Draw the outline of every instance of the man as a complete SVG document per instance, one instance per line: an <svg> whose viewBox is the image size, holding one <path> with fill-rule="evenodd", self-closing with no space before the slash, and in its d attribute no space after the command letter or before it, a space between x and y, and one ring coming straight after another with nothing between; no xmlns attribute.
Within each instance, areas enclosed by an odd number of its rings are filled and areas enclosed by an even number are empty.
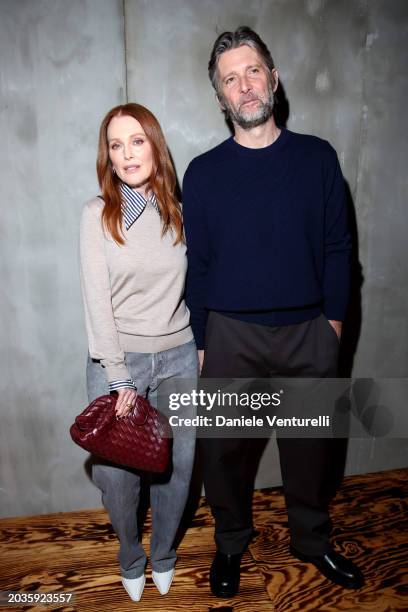
<svg viewBox="0 0 408 612"><path fill-rule="evenodd" d="M350 238L347 226L344 182L335 151L327 142L318 138L294 133L276 125L273 114L274 94L278 85L278 74L267 46L251 28L242 27L235 31L222 33L215 42L209 65L209 75L222 110L233 125L235 135L191 162L184 177L183 202L189 262L187 299L202 369L202 376L207 378L296 376L303 377L336 377L339 342L348 299L349 283ZM284 492L289 520L292 554L301 560L312 563L329 579L347 588L359 588L364 582L358 567L331 548L328 504L332 493L330 468L333 448L330 440L278 438ZM251 439L205 439L202 443L204 486L215 520L215 538L217 550L210 572L212 593L221 597L231 597L238 591L241 556L252 536L251 475L248 466L253 447Z"/></svg>

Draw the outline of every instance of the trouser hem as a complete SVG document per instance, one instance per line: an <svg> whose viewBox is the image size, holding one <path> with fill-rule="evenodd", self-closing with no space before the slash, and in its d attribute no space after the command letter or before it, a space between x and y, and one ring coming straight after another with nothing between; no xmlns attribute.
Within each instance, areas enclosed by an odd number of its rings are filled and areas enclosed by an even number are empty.
<svg viewBox="0 0 408 612"><path fill-rule="evenodd" d="M175 563L173 562L170 564L162 565L159 567L152 563L152 570L156 572L157 573L165 573L175 568Z"/></svg>
<svg viewBox="0 0 408 612"><path fill-rule="evenodd" d="M310 549L304 549L306 548L296 546L292 541L290 544L290 548L293 549L294 553L298 552L299 554L309 556L321 556L331 552L332 549L329 543L325 547L313 550L309 548Z"/></svg>
<svg viewBox="0 0 408 612"><path fill-rule="evenodd" d="M142 568L138 568L135 570L123 570L121 567L120 570L121 575L123 578L132 579L136 579L141 577L145 573L146 565L146 563Z"/></svg>

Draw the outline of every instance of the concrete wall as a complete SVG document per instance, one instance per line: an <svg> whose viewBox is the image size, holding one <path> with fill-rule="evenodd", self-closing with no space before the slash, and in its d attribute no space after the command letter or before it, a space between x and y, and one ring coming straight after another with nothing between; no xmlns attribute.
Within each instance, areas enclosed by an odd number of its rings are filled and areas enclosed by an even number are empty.
<svg viewBox="0 0 408 612"><path fill-rule="evenodd" d="M0 130L2 141L0 149L1 219L0 259L1 273L1 317L0 334L1 354L0 497L1 515L32 514L100 505L99 494L89 482L83 468L84 453L73 445L68 435L68 426L81 407L86 405L85 380L86 343L78 275L78 232L80 211L84 202L96 193L95 160L97 132L101 118L110 107L123 101L125 88L123 19L121 0L20 0L0 1L0 69L1 91Z"/></svg>
<svg viewBox="0 0 408 612"><path fill-rule="evenodd" d="M349 355L355 352L353 373L357 376L408 376L407 329L408 276L405 252L407 183L405 168L408 144L404 116L407 91L406 63L408 3L403 0L129 0L0 0L0 123L3 145L0 150L0 182L2 191L0 261L2 278L0 339L1 345L0 516L31 514L99 506L99 494L89 482L84 467L85 454L71 443L67 433L68 424L86 402L84 369L86 342L79 286L77 248L79 215L83 202L97 192L94 167L98 124L106 110L127 98L145 104L158 116L168 139L180 180L190 159L224 139L228 132L208 80L206 66L216 34L246 23L256 29L269 45L280 73L289 110L288 127L296 131L313 133L329 140L338 151L355 210L359 252L353 298L353 332L348 339ZM407 440L351 441L348 451L347 473L372 471L407 465ZM265 486L280 483L279 463L274 442L270 443L262 460L256 485Z"/></svg>

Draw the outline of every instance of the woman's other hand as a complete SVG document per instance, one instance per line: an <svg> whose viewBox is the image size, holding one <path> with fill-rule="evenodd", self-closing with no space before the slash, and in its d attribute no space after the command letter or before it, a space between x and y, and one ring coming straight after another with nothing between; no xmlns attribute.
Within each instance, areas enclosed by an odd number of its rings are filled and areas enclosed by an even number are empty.
<svg viewBox="0 0 408 612"><path fill-rule="evenodd" d="M118 419L119 418L126 417L134 408L137 396L137 391L132 388L121 388L117 390L118 397L115 408L115 412Z"/></svg>

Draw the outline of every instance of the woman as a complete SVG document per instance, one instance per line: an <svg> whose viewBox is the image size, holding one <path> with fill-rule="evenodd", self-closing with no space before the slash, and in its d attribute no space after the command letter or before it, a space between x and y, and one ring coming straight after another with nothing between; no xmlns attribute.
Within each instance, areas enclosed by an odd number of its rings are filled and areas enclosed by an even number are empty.
<svg viewBox="0 0 408 612"><path fill-rule="evenodd" d="M126 104L112 109L103 120L100 129L97 163L97 173L102 195L86 204L82 213L80 236L81 276L89 350L87 369L87 384L89 401L112 391L117 391L116 416L124 419L133 408L138 393L146 395L152 404L157 405L157 390L164 380L186 378L197 378L197 353L189 321L189 313L183 298L186 269L186 248L184 243L181 210L175 194L176 182L175 174L160 126L150 111L138 104ZM193 430L184 430L180 435L175 427L171 473L165 482L161 479L151 484L152 532L150 552L153 580L161 594L167 593L173 579L176 556L173 543L187 497L193 461L195 440ZM139 602L145 583L146 555L138 539L137 518L141 475L136 471L104 462L95 458L92 473L93 482L101 489L103 501L120 542L119 559L122 582L131 599Z"/></svg>

